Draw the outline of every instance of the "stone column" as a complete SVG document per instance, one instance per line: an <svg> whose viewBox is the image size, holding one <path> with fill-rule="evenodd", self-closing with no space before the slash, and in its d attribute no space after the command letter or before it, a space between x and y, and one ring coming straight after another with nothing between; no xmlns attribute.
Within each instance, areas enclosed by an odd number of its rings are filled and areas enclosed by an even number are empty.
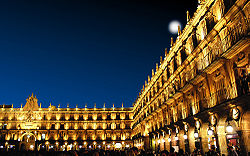
<svg viewBox="0 0 250 156"><path fill-rule="evenodd" d="M243 115L241 122L241 138L240 138L242 145L240 146L243 146L246 153L246 155L249 151L250 153L250 146L249 142L250 134L250 123L249 125L250 119L250 112L248 111L249 112L245 112Z"/></svg>
<svg viewBox="0 0 250 156"><path fill-rule="evenodd" d="M226 119L225 118L221 118L218 123L217 126L217 130L218 140L220 151L221 153L219 154L223 154L227 155L228 154L227 147L226 135L225 131L226 121L225 123Z"/></svg>
<svg viewBox="0 0 250 156"><path fill-rule="evenodd" d="M149 136L145 136L144 139L144 150L149 149L150 149L150 137Z"/></svg>
<svg viewBox="0 0 250 156"><path fill-rule="evenodd" d="M202 123L201 129L199 134L201 138L202 149L204 153L208 151L209 150L208 147L208 136L207 131L209 123Z"/></svg>
<svg viewBox="0 0 250 156"><path fill-rule="evenodd" d="M185 151L185 147L183 135L184 135L184 130L180 130L179 135L179 148Z"/></svg>
<svg viewBox="0 0 250 156"><path fill-rule="evenodd" d="M190 152L192 153L193 152L195 148L195 144L194 131L195 128L194 127L190 127L188 130L188 137Z"/></svg>

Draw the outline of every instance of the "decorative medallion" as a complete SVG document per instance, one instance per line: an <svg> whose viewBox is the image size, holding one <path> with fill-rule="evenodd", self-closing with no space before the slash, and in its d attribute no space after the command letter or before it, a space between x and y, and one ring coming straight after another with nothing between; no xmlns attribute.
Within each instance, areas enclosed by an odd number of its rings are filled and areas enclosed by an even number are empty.
<svg viewBox="0 0 250 156"><path fill-rule="evenodd" d="M199 130L201 125L200 122L201 121L196 120L195 125L196 129L198 129Z"/></svg>
<svg viewBox="0 0 250 156"><path fill-rule="evenodd" d="M236 107L237 108L233 108L232 111L232 118L235 120L239 120L240 116L240 110Z"/></svg>
<svg viewBox="0 0 250 156"><path fill-rule="evenodd" d="M210 121L211 125L215 126L217 123L217 119L215 115L214 114L210 116Z"/></svg>

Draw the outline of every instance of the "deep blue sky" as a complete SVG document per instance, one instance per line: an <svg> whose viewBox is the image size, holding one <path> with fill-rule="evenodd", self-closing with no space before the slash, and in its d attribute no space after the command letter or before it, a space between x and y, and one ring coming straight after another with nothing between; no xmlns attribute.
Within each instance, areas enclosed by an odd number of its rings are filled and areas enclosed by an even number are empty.
<svg viewBox="0 0 250 156"><path fill-rule="evenodd" d="M50 102L56 106L60 103L62 107L66 107L68 102L71 108L76 106L83 107L86 102L90 108L96 103L98 107L102 107L105 101L107 107L111 107L113 103L118 107L123 102L126 107L132 106L148 75L151 74L151 69L155 67L155 63L159 61L160 56L164 56L164 48L169 47L171 34L168 31L168 25L171 20L179 20L184 26L186 22L186 11L191 9L191 14L196 7L197 0L189 0L189 4L183 4L183 0L101 0L97 1L93 0L66 0L68 1L60 0L39 0L25 1L1 0L0 6L0 104L14 104L14 107L19 107L32 92L37 95L39 102L42 102L42 107L48 107Z"/></svg>

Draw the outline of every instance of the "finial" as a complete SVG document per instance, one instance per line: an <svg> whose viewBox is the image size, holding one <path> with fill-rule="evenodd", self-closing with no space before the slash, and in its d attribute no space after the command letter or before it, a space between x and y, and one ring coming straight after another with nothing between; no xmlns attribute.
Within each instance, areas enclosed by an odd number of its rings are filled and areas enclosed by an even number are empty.
<svg viewBox="0 0 250 156"><path fill-rule="evenodd" d="M76 104L76 108L78 108L78 104Z"/></svg>
<svg viewBox="0 0 250 156"><path fill-rule="evenodd" d="M160 64L162 64L163 60L162 56L160 56Z"/></svg>
<svg viewBox="0 0 250 156"><path fill-rule="evenodd" d="M58 108L60 108L60 104L58 104Z"/></svg>
<svg viewBox="0 0 250 156"><path fill-rule="evenodd" d="M87 108L87 102L85 105L85 108Z"/></svg>
<svg viewBox="0 0 250 156"><path fill-rule="evenodd" d="M158 71L158 67L159 67L157 62L156 65L156 73Z"/></svg>
<svg viewBox="0 0 250 156"><path fill-rule="evenodd" d="M145 79L145 88L147 85L147 81Z"/></svg>
<svg viewBox="0 0 250 156"><path fill-rule="evenodd" d="M40 109L41 107L41 102L40 104Z"/></svg>
<svg viewBox="0 0 250 156"><path fill-rule="evenodd" d="M182 35L181 34L181 29L179 24L178 26L178 36Z"/></svg>
<svg viewBox="0 0 250 156"><path fill-rule="evenodd" d="M67 103L67 108L69 108L69 103Z"/></svg>
<svg viewBox="0 0 250 156"><path fill-rule="evenodd" d="M49 105L50 109L52 106L51 107L51 103L50 101L50 107Z"/></svg>
<svg viewBox="0 0 250 156"><path fill-rule="evenodd" d="M21 107L22 109L22 105L21 103Z"/></svg>
<svg viewBox="0 0 250 156"><path fill-rule="evenodd" d="M143 91L145 88L143 84L143 86Z"/></svg>
<svg viewBox="0 0 250 156"><path fill-rule="evenodd" d="M113 104L113 109L114 107L114 102Z"/></svg>
<svg viewBox="0 0 250 156"><path fill-rule="evenodd" d="M13 107L13 103L11 107L12 109Z"/></svg>
<svg viewBox="0 0 250 156"><path fill-rule="evenodd" d="M166 57L168 53L167 48L165 48L165 57Z"/></svg>
<svg viewBox="0 0 250 156"><path fill-rule="evenodd" d="M154 69L152 69L152 78L154 75Z"/></svg>
<svg viewBox="0 0 250 156"><path fill-rule="evenodd" d="M33 96L33 91L31 96L32 98Z"/></svg>
<svg viewBox="0 0 250 156"><path fill-rule="evenodd" d="M171 47L172 47L174 43L173 38L172 36L171 38Z"/></svg>
<svg viewBox="0 0 250 156"><path fill-rule="evenodd" d="M94 109L96 109L96 103L94 103Z"/></svg>
<svg viewBox="0 0 250 156"><path fill-rule="evenodd" d="M103 108L105 108L105 104L104 102Z"/></svg>
<svg viewBox="0 0 250 156"><path fill-rule="evenodd" d="M190 15L188 10L187 13L187 24L190 20Z"/></svg>
<svg viewBox="0 0 250 156"><path fill-rule="evenodd" d="M148 76L148 84L150 81L150 76Z"/></svg>
<svg viewBox="0 0 250 156"><path fill-rule="evenodd" d="M122 109L123 107L123 101L122 103Z"/></svg>

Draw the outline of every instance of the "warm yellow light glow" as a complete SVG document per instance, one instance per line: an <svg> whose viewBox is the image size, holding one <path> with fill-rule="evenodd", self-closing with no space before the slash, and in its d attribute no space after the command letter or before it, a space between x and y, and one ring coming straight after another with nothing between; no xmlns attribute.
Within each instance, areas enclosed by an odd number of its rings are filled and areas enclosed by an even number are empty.
<svg viewBox="0 0 250 156"><path fill-rule="evenodd" d="M185 133L183 136L184 139L187 139L187 135Z"/></svg>
<svg viewBox="0 0 250 156"><path fill-rule="evenodd" d="M228 133L232 133L233 131L233 127L230 125L229 124L226 128L226 132Z"/></svg>
<svg viewBox="0 0 250 156"><path fill-rule="evenodd" d="M198 138L199 136L198 132L195 132L194 135L195 138Z"/></svg>
<svg viewBox="0 0 250 156"><path fill-rule="evenodd" d="M177 141L178 140L178 136L175 136L175 140Z"/></svg>
<svg viewBox="0 0 250 156"><path fill-rule="evenodd" d="M168 142L171 142L171 138L168 138Z"/></svg>

